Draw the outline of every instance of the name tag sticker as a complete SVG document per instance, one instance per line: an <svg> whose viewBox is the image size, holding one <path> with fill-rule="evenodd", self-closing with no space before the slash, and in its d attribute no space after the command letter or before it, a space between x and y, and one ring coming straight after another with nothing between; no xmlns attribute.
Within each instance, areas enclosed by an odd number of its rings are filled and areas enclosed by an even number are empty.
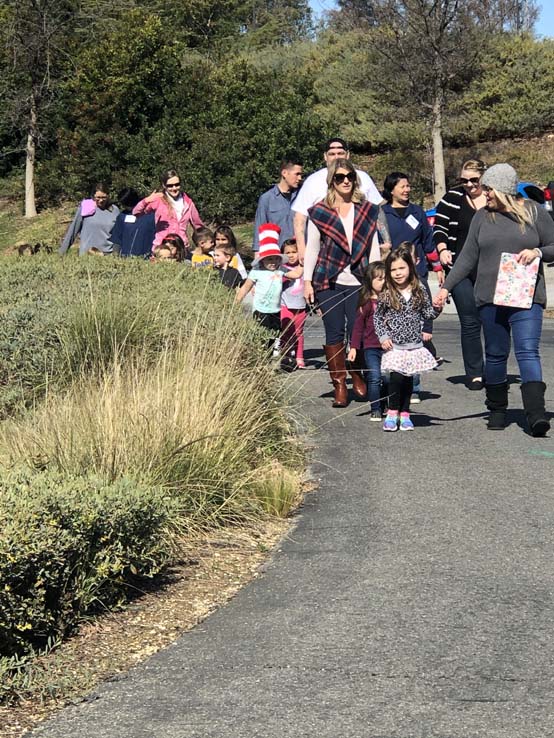
<svg viewBox="0 0 554 738"><path fill-rule="evenodd" d="M129 214L130 215L126 215L124 221L126 223L132 223L136 222L136 216Z"/></svg>
<svg viewBox="0 0 554 738"><path fill-rule="evenodd" d="M406 222L411 228L415 230L420 224L418 220L412 215L409 215L407 219L406 217Z"/></svg>

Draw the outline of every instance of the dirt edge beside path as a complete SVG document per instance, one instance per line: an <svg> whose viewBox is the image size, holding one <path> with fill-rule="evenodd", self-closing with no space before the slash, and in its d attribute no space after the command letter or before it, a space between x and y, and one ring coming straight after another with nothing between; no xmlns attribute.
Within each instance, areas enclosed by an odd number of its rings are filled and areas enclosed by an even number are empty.
<svg viewBox="0 0 554 738"><path fill-rule="evenodd" d="M294 516L284 520L274 519L263 523L256 529L218 530L199 540L184 552L184 563L173 567L147 591L129 604L124 610L108 614L92 622L83 624L77 633L48 655L37 660L35 669L37 683L30 697L14 707L0 707L0 735L4 738L19 738L53 713L70 703L82 701L103 681L117 680L122 674L174 641L183 633L190 630L227 602L243 587L261 574L261 568L279 543L294 525Z"/></svg>

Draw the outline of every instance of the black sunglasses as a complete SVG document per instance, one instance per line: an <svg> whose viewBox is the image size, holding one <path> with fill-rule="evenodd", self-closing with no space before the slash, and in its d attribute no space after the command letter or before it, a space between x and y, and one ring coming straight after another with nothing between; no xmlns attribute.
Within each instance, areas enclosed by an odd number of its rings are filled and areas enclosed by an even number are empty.
<svg viewBox="0 0 554 738"><path fill-rule="evenodd" d="M339 173L334 174L333 178L333 182L337 184L342 184L346 180L353 184L356 180L357 176L354 172L349 172L345 174Z"/></svg>
<svg viewBox="0 0 554 738"><path fill-rule="evenodd" d="M179 187L181 186L181 183L179 182L177 183L169 183L164 186L167 188L167 189Z"/></svg>
<svg viewBox="0 0 554 738"><path fill-rule="evenodd" d="M460 177L460 181L462 185L466 185L471 184L475 185L479 184L480 180L480 177L474 177L468 178Z"/></svg>

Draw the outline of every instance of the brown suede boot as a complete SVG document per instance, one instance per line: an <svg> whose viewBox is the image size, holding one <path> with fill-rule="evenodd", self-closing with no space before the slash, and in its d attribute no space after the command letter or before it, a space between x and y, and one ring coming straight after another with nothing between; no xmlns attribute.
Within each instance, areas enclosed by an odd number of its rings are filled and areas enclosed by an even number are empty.
<svg viewBox="0 0 554 738"><path fill-rule="evenodd" d="M361 357L361 351L357 351L356 361L352 362L349 362L349 373L352 379L352 388L355 394L358 399L365 399L367 395L367 387L363 377L363 360Z"/></svg>
<svg viewBox="0 0 554 738"><path fill-rule="evenodd" d="M346 407L348 403L348 393L346 383L345 351L343 343L323 346L327 361L328 368L334 388L334 398L333 407Z"/></svg>

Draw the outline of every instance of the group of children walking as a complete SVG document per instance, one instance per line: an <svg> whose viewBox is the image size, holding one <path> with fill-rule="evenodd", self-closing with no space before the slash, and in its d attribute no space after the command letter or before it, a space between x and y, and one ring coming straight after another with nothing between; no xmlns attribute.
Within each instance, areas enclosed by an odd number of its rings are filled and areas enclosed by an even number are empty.
<svg viewBox="0 0 554 738"><path fill-rule="evenodd" d="M410 406L415 376L438 367L436 359L423 343L424 325L438 316L440 311L432 306L428 291L417 276L415 250L412 243L404 242L382 261L372 262L366 271L359 295L358 311L351 338L348 360L355 364L361 351L365 361L367 384L367 398L370 404L370 420L382 422L384 432L409 431L415 429L410 417ZM261 226L259 232L259 252L243 285L238 291L236 300L240 302L254 289L253 316L263 326L275 334L281 334L281 367L288 371L305 367L303 351L303 332L307 309L297 247L294 239L285 242L282 251L279 247L279 227L269 223Z"/></svg>
<svg viewBox="0 0 554 738"><path fill-rule="evenodd" d="M159 245L154 246L151 259L155 261L189 261L193 268L204 269L217 269L221 279L222 284L232 289L240 287L243 283L247 274L243 261L238 251L236 238L230 226L222 225L213 231L205 227L198 228L192 235L193 248L190 252L186 247L183 240L178 234L170 233L165 236Z"/></svg>
<svg viewBox="0 0 554 738"><path fill-rule="evenodd" d="M371 262L365 274L359 294L358 310L350 342L348 360L354 365L363 354L371 421L382 422L384 432L409 431L415 429L410 417L410 407L415 377L436 367L438 362L423 342L424 328L441 312L432 306L429 292L417 277L415 248L412 243L404 242L382 261ZM295 239L289 239L279 246L280 227L267 222L259 227L259 250L248 274L238 252L235 235L229 226L221 226L213 232L205 227L197 229L192 238L194 249L187 255L182 239L177 234L168 234L153 253L153 259L182 261L188 258L193 268L217 268L223 285L236 290L236 302L242 302L247 295L253 292L253 317L273 335L267 347L279 345L280 367L287 372L305 368L304 349L304 326L307 314L307 305L304 295L303 272Z"/></svg>

